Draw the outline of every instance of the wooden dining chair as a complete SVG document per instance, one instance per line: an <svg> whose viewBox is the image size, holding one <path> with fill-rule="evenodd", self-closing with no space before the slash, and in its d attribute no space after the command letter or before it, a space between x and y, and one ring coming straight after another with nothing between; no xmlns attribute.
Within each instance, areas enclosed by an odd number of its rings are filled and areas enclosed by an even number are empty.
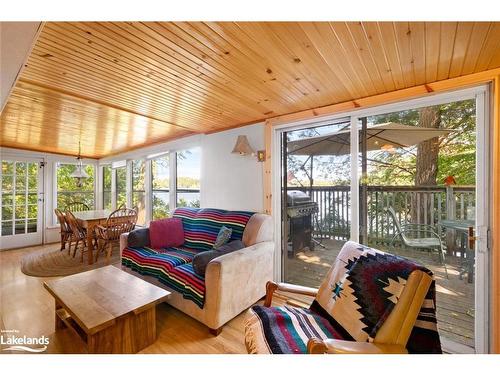
<svg viewBox="0 0 500 375"><path fill-rule="evenodd" d="M60 225L61 247L61 251L65 250L66 245L70 238L71 234L71 230L68 225L65 216L62 211L57 208L54 211Z"/></svg>
<svg viewBox="0 0 500 375"><path fill-rule="evenodd" d="M135 227L137 220L137 211L129 208L120 208L110 214L104 225L97 225L95 229L98 246L95 257L95 261L97 261L100 252L106 250L106 263L109 264L114 244L118 244L122 233L126 233L132 231Z"/></svg>
<svg viewBox="0 0 500 375"><path fill-rule="evenodd" d="M71 232L69 239L69 245L68 254L72 255L71 254L71 246L74 241L75 246L73 256L74 258L78 250L78 246L81 245L81 260L83 263L83 254L85 250L86 244L86 230L80 225L78 221L74 215L71 211L67 210L65 213L65 219Z"/></svg>
<svg viewBox="0 0 500 375"><path fill-rule="evenodd" d="M85 211L89 211L90 209L90 208L86 203L82 202L72 202L66 205L66 211L76 212Z"/></svg>

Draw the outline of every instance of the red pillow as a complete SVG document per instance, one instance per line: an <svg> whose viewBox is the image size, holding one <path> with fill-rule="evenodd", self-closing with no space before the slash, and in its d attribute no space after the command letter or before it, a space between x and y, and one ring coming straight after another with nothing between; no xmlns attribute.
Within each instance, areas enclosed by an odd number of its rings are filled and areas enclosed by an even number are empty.
<svg viewBox="0 0 500 375"><path fill-rule="evenodd" d="M167 218L165 219L151 221L149 226L150 238L151 247L156 249L181 246L184 242L184 232L181 218Z"/></svg>

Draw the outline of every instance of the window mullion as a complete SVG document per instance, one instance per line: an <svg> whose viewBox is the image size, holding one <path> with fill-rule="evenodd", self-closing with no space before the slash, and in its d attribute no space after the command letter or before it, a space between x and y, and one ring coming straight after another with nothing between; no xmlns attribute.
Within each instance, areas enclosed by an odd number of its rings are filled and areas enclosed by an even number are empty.
<svg viewBox="0 0 500 375"><path fill-rule="evenodd" d="M150 159L145 161L144 189L145 189L144 203L145 209L145 225L148 225L152 218L152 162Z"/></svg>
<svg viewBox="0 0 500 375"><path fill-rule="evenodd" d="M176 207L177 203L177 152L171 152L169 156L169 199L170 211L172 214Z"/></svg>

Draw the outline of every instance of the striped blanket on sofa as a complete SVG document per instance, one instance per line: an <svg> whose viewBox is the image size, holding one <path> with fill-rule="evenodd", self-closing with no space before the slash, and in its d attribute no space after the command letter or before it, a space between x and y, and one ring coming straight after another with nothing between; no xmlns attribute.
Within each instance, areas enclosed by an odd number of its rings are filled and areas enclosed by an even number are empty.
<svg viewBox="0 0 500 375"><path fill-rule="evenodd" d="M198 307L203 308L205 296L205 279L194 272L192 265L192 261L195 255L201 252L211 250L221 227L225 226L232 229L230 241L237 240L242 240L244 230L249 219L255 213L244 211L229 211L214 209L179 208L174 211L173 217L182 219L185 241L182 247L174 248L155 249L148 247L126 247L122 253L122 265L123 265L142 275L153 276L169 288L183 295L184 298L193 301Z"/></svg>

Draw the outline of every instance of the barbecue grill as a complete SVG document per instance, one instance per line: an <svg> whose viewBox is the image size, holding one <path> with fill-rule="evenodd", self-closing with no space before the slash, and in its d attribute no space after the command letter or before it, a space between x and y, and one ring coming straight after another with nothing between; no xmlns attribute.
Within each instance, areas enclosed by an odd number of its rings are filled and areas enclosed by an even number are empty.
<svg viewBox="0 0 500 375"><path fill-rule="evenodd" d="M291 242L292 247L289 256L293 257L295 253L305 248L312 250L314 249L314 243L312 240L312 217L318 210L318 205L304 192L296 190L287 191L287 215L289 218L289 239Z"/></svg>

